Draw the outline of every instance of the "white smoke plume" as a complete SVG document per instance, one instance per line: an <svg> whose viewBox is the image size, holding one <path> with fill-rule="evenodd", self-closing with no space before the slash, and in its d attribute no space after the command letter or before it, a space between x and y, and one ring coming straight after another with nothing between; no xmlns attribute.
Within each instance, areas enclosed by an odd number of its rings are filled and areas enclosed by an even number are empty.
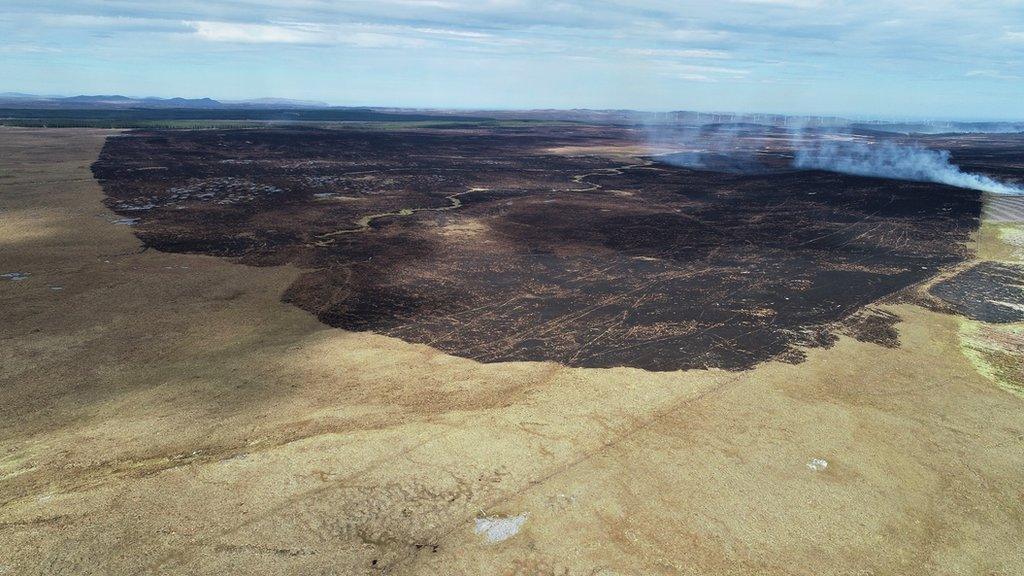
<svg viewBox="0 0 1024 576"><path fill-rule="evenodd" d="M693 169L745 173L763 171L756 158L757 147L748 137L769 131L770 126L748 122L745 116L707 115L691 114L686 122L664 121L662 117L655 117L655 121L649 121L643 125L647 148L663 162L673 165Z"/></svg>
<svg viewBox="0 0 1024 576"><path fill-rule="evenodd" d="M950 161L950 152L943 150L934 150L915 145L902 145L890 142L874 144L854 141L809 143L797 149L793 165L798 168L825 170L848 174L937 183L1005 195L1024 195L1024 188L1000 182L986 176L964 172Z"/></svg>

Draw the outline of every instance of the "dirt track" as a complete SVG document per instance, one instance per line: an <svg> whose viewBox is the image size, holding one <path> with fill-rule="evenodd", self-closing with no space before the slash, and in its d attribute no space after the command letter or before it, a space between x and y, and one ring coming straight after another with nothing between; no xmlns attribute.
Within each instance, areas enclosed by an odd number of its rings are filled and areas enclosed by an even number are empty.
<svg viewBox="0 0 1024 576"><path fill-rule="evenodd" d="M0 574L840 574L907 575L1024 573L1019 544L1024 528L1024 400L994 384L963 354L963 319L909 304L883 308L899 316L897 349L843 337L831 349L810 349L803 364L768 363L745 372L566 368L550 363L482 364L383 336L331 329L279 298L300 272L290 267L249 268L220 258L142 251L129 226L116 224L88 170L107 132L3 129L0 136L0 273L27 272L25 280L0 280L0 391ZM527 515L518 534L493 544L473 531L476 518ZM979 252L1007 256L987 229L981 230Z"/></svg>

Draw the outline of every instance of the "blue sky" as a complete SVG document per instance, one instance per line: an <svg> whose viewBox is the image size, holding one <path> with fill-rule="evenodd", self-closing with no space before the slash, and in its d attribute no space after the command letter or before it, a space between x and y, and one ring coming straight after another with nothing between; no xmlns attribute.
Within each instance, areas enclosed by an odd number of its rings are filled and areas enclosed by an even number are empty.
<svg viewBox="0 0 1024 576"><path fill-rule="evenodd" d="M1024 0L981 2L954 1L736 0L700 1L640 0L387 0L365 1L287 0L195 0L152 2L120 0L4 0L0 18L0 90L50 94L108 93L236 99L267 96L320 100L339 105L476 108L628 108L648 110L726 110L884 117L999 118L1024 119Z"/></svg>

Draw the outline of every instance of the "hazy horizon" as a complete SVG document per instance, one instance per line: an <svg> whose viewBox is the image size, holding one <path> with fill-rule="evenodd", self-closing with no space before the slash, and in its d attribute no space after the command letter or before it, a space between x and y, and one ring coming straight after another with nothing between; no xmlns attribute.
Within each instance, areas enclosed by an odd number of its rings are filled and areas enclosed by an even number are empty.
<svg viewBox="0 0 1024 576"><path fill-rule="evenodd" d="M172 94L128 94L111 91L93 93L73 92L61 94L36 94L18 90L0 90L0 96L15 95L54 99L81 97L124 97L134 100L159 99L166 100L180 98L192 100L208 98L224 104L279 100L307 104L311 106L365 108L458 112L505 112L550 110L559 111L624 111L645 114L691 113L715 115L812 117L833 118L858 122L967 123L1024 123L1024 115L1017 117L949 116L951 117L915 115L893 116L859 114L782 112L767 110L676 109L600 108L537 107L533 108L453 106L449 107L427 106L404 106L373 103L351 103L347 104L309 99L259 95L242 98L218 98L210 96L196 96L184 97Z"/></svg>

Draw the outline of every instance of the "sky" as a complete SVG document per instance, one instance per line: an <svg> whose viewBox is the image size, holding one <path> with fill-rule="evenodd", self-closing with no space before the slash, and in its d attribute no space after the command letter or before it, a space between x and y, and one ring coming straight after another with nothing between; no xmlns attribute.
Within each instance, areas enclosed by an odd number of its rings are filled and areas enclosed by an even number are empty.
<svg viewBox="0 0 1024 576"><path fill-rule="evenodd" d="M914 0L899 1L795 0L551 0L181 0L154 2L119 0L0 0L0 92L206 97L224 100L269 97L324 101L330 104L474 109L609 108L833 114L849 117L1024 120L1024 0L982 1Z"/></svg>

